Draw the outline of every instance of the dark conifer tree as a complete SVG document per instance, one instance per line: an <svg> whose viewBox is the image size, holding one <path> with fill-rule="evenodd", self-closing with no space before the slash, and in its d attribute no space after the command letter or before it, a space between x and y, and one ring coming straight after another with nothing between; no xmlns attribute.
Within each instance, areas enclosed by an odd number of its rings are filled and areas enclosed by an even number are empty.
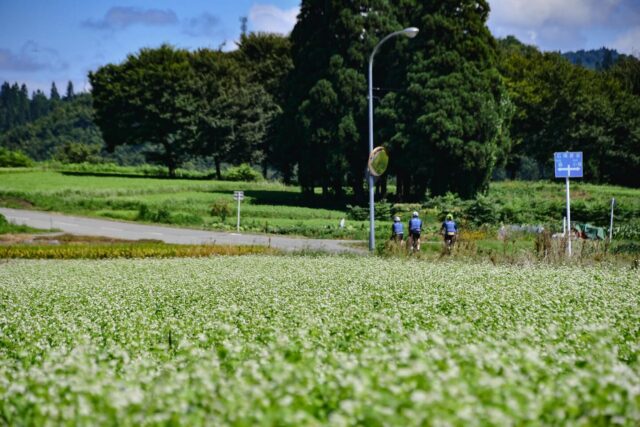
<svg viewBox="0 0 640 427"><path fill-rule="evenodd" d="M496 51L497 45L486 24L489 13L488 1L483 0L441 0L430 2L415 2L411 9L418 20L416 24L421 30L417 38L408 44L408 55L404 62L408 67L408 88L398 95L399 118L405 123L396 138L403 143L402 150L405 156L404 171L399 177L403 193L421 199L428 187L433 194L443 194L450 191L465 197L472 197L479 191L486 191L496 161L504 157L509 148L508 123L511 107L497 67Z"/></svg>
<svg viewBox="0 0 640 427"><path fill-rule="evenodd" d="M10 95L11 87L9 83L5 81L0 88L0 131L6 130L9 126L9 115Z"/></svg>
<svg viewBox="0 0 640 427"><path fill-rule="evenodd" d="M17 124L22 124L27 122L31 120L30 109L30 104L28 90L26 84L22 84L20 88L17 107L18 113Z"/></svg>
<svg viewBox="0 0 640 427"><path fill-rule="evenodd" d="M389 2L380 0L345 2L337 0L307 0L302 2L299 19L291 34L294 69L289 80L290 85L286 105L286 113L289 124L280 128L289 130L279 138L281 150L290 154L293 160L298 162L298 178L304 192L311 194L314 186L321 186L324 193L341 194L345 186L350 185L360 199L364 196L364 174L367 156L367 86L366 67L369 54L381 36L397 28Z"/></svg>
<svg viewBox="0 0 640 427"><path fill-rule="evenodd" d="M65 99L68 100L72 99L75 96L74 91L74 87L72 82L70 81L68 81Z"/></svg>
<svg viewBox="0 0 640 427"><path fill-rule="evenodd" d="M41 117L45 116L49 111L49 101L46 96L42 91L38 89L32 95L30 106L31 116L32 120L36 120Z"/></svg>
<svg viewBox="0 0 640 427"><path fill-rule="evenodd" d="M56 86L55 82L52 82L50 93L50 100L55 103L55 102L60 101L60 96Z"/></svg>

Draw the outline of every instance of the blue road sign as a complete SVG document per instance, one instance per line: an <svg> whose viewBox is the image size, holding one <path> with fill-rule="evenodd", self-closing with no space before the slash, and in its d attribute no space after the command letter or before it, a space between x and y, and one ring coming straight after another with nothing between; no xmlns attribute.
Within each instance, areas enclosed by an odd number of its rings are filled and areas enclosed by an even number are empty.
<svg viewBox="0 0 640 427"><path fill-rule="evenodd" d="M555 168L555 178L583 178L583 171L582 152L554 152Z"/></svg>

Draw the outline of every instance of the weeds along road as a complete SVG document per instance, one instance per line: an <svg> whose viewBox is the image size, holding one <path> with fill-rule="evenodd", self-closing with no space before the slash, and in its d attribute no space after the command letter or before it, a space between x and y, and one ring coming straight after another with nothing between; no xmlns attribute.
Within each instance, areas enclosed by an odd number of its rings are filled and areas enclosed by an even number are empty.
<svg viewBox="0 0 640 427"><path fill-rule="evenodd" d="M355 241L346 241L323 239L296 238L273 235L266 235L198 230L155 225L149 225L101 219L89 218L37 211L0 208L0 214L4 215L8 221L18 225L24 225L41 229L58 229L74 235L101 236L112 238L135 240L146 239L153 239L176 244L206 244L255 245L270 246L275 248L289 251L302 250L318 250L336 253L345 252L365 254L366 249L354 247Z"/></svg>

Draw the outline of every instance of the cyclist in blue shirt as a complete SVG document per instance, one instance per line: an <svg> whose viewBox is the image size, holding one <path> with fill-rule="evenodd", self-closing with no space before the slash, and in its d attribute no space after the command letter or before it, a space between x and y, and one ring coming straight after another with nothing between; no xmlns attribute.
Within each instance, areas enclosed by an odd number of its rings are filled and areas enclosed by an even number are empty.
<svg viewBox="0 0 640 427"><path fill-rule="evenodd" d="M420 239L422 228L422 222L419 217L417 212L413 211L412 217L409 221L409 233L412 245L412 247L419 251L420 249Z"/></svg>
<svg viewBox="0 0 640 427"><path fill-rule="evenodd" d="M403 225L398 216L394 216L394 222L392 225L392 234L391 238L397 242L402 243L403 241L403 237L404 233L403 229Z"/></svg>
<svg viewBox="0 0 640 427"><path fill-rule="evenodd" d="M441 230L443 234L444 239L444 243L449 247L455 243L456 238L458 230L456 222L453 219L453 215L449 213L446 218L442 225Z"/></svg>

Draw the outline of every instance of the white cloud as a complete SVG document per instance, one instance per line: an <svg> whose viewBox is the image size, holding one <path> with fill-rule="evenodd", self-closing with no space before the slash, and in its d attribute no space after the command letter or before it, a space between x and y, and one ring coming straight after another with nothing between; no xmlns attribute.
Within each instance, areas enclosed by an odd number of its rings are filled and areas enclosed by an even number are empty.
<svg viewBox="0 0 640 427"><path fill-rule="evenodd" d="M290 9L281 9L274 5L254 4L249 11L249 20L252 31L287 34L292 30L296 22L299 11L299 7L295 7Z"/></svg>
<svg viewBox="0 0 640 427"><path fill-rule="evenodd" d="M489 0L492 12L490 19L497 25L506 25L522 27L536 27L549 24L572 26L581 26L606 22L623 0Z"/></svg>
<svg viewBox="0 0 640 427"><path fill-rule="evenodd" d="M58 52L54 49L42 46L29 39L22 47L19 52L15 53L8 49L0 48L0 70L28 72L33 72L43 70L49 70L56 71L68 68L68 64L60 58Z"/></svg>
<svg viewBox="0 0 640 427"><path fill-rule="evenodd" d="M640 26L638 26L629 30L621 35L612 43L612 47L623 53L635 55L635 56L640 58Z"/></svg>
<svg viewBox="0 0 640 427"><path fill-rule="evenodd" d="M217 36L220 32L220 19L216 16L208 13L204 13L199 16L189 19L185 24L184 33L188 35L196 37L201 36L206 37Z"/></svg>
<svg viewBox="0 0 640 427"><path fill-rule="evenodd" d="M571 50L597 48L602 46L617 47L630 51L638 48L635 42L639 34L632 29L640 27L640 0L488 0L491 7L488 25L495 36L500 37L514 35L524 42L534 44L544 50Z"/></svg>
<svg viewBox="0 0 640 427"><path fill-rule="evenodd" d="M106 13L104 17L98 20L94 20L90 19L83 22L84 27L100 30L110 30L123 29L137 24L151 26L157 26L172 25L178 22L176 14L171 10L143 9L132 7L112 7Z"/></svg>

